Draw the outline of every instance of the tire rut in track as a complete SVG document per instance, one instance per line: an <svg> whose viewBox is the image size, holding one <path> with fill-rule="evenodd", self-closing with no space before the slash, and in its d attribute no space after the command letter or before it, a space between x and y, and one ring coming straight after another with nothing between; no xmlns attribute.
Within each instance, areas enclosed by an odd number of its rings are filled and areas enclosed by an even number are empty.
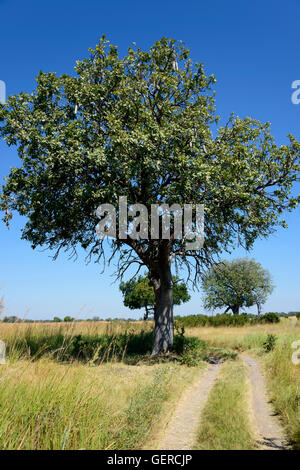
<svg viewBox="0 0 300 470"><path fill-rule="evenodd" d="M251 391L252 399L251 408L253 416L253 422L256 428L256 432L258 437L257 442L258 446L263 450L285 450L290 449L285 438L284 432L279 419L275 414L267 394L264 377L259 362L253 357L245 355L240 355L248 369L251 387Z"/></svg>
<svg viewBox="0 0 300 470"><path fill-rule="evenodd" d="M202 411L206 403L210 391L219 374L221 364L211 364L203 374L184 394L177 406L165 431L165 433L157 448L161 450L191 450L195 441Z"/></svg>

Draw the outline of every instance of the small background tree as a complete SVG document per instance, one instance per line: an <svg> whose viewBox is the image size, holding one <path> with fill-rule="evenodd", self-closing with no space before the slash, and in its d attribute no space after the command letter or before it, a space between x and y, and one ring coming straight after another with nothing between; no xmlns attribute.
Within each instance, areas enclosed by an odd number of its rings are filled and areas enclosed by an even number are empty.
<svg viewBox="0 0 300 470"><path fill-rule="evenodd" d="M144 308L145 310L144 320L148 319L149 315L155 313L155 302L156 302L153 288L151 284L151 280L148 273L146 274L132 279L126 282L122 282L119 286L124 298L124 305L132 309L140 309ZM174 275L173 280L174 285L173 296L173 301L174 305L179 305L190 300L190 296L186 284Z"/></svg>
<svg viewBox="0 0 300 470"><path fill-rule="evenodd" d="M204 278L202 286L204 293L204 306L208 309L227 307L226 312L231 309L234 314L238 314L241 307L250 307L255 304L258 309L258 314L261 314L261 305L266 302L268 295L272 292L274 287L272 283L270 273L266 270L256 261L244 258L231 261L223 261L212 266L208 271Z"/></svg>
<svg viewBox="0 0 300 470"><path fill-rule="evenodd" d="M64 322L73 322L74 320L75 319L69 316L65 316L64 318Z"/></svg>

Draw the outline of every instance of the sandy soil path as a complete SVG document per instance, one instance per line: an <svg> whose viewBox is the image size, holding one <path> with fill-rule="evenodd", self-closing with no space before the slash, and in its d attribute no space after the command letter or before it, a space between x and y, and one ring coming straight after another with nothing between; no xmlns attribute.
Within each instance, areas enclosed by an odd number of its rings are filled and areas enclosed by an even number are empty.
<svg viewBox="0 0 300 470"><path fill-rule="evenodd" d="M265 381L259 362L251 356L241 355L241 357L247 366L249 371L249 375L252 392L252 400L251 407L253 415L252 421L256 428L258 446L263 450L281 450L289 448L285 438L283 429L277 416L275 415L267 395Z"/></svg>
<svg viewBox="0 0 300 470"><path fill-rule="evenodd" d="M162 450L192 450L200 420L200 416L206 402L211 388L218 376L221 364L211 364L201 377L186 391L180 400L165 431L165 434L156 448Z"/></svg>

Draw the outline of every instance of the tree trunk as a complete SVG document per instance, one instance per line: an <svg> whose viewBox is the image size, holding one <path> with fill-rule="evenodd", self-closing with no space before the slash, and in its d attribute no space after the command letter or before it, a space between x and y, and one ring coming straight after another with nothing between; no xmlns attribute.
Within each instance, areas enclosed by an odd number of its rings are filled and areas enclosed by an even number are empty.
<svg viewBox="0 0 300 470"><path fill-rule="evenodd" d="M233 314L237 314L235 315L239 314L239 305L234 305L232 308Z"/></svg>
<svg viewBox="0 0 300 470"><path fill-rule="evenodd" d="M145 307L144 321L148 320L149 316L149 313L147 305Z"/></svg>
<svg viewBox="0 0 300 470"><path fill-rule="evenodd" d="M258 315L261 315L262 308L260 302L257 302L257 307Z"/></svg>
<svg viewBox="0 0 300 470"><path fill-rule="evenodd" d="M156 355L160 353L165 353L173 349L174 331L173 308L173 284L171 271L169 263L159 271L159 279L155 279L153 283L156 300L155 312L154 315L155 321L154 342L152 356Z"/></svg>

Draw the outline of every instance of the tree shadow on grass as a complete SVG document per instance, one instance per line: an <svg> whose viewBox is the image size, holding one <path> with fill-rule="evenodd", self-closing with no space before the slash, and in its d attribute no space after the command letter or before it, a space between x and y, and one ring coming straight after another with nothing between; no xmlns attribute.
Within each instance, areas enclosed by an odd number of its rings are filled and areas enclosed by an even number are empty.
<svg viewBox="0 0 300 470"><path fill-rule="evenodd" d="M129 365L152 365L157 363L176 362L183 365L196 366L204 361L211 362L219 362L228 358L234 358L235 352L213 348L208 348L205 342L195 337L186 337L182 334L175 334L174 339L174 347L172 352L151 357L154 335L153 331L145 331L135 332L131 330L125 333L115 334L91 335L67 335L60 332L44 335L28 334L7 343L8 356L13 356L18 359L38 360L43 357L47 357L63 363L77 361L92 365L97 365L107 362L122 362Z"/></svg>

